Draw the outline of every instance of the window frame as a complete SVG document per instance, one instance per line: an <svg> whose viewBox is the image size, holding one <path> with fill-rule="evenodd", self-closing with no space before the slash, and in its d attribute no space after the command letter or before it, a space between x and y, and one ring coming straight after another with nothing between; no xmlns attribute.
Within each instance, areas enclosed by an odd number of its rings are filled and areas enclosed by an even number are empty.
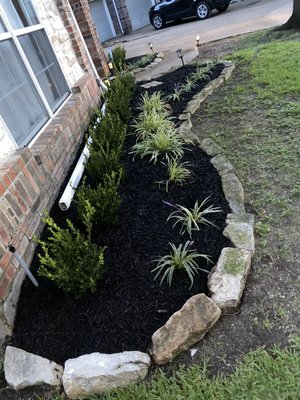
<svg viewBox="0 0 300 400"><path fill-rule="evenodd" d="M10 23L8 18L3 8L0 3L0 13L1 19L7 31L0 34L0 42L7 40L11 40L16 49L21 61L25 67L28 77L33 85L40 102L45 111L47 119L37 130L35 130L22 141L22 143L18 144L0 114L0 122L3 122L5 129L16 148L21 148L30 145L32 141L36 139L54 118L64 104L72 94L71 88L66 78L64 71L60 62L56 55L55 50L44 25L42 24L38 14L36 13L38 24L32 25L25 27L14 29ZM19 37L38 31L44 31L59 67L66 83L68 91L67 95L62 97L61 101L57 102L58 106L54 113L53 112L44 94L26 55L19 40ZM33 3L32 3L35 13L36 11Z"/></svg>

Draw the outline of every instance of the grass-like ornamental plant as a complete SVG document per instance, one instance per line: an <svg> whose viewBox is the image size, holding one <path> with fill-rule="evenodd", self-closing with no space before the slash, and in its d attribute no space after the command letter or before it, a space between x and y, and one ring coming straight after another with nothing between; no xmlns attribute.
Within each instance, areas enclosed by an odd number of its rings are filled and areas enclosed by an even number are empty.
<svg viewBox="0 0 300 400"><path fill-rule="evenodd" d="M190 77L187 77L184 85L184 91L186 92L190 92L196 87L196 83L195 80Z"/></svg>
<svg viewBox="0 0 300 400"><path fill-rule="evenodd" d="M156 111L152 111L145 113L141 113L138 118L133 124L137 138L137 140L144 140L150 134L155 133L159 130L165 130L174 128L173 124L168 118L167 120L165 115Z"/></svg>
<svg viewBox="0 0 300 400"><path fill-rule="evenodd" d="M148 92L145 92L141 97L141 101L138 108L141 112L143 114L154 112L167 116L170 114L170 110L168 109L166 104L165 101L163 101L161 92L155 92L151 95L150 96Z"/></svg>
<svg viewBox="0 0 300 400"><path fill-rule="evenodd" d="M191 239L192 236L192 232L200 230L199 226L200 224L209 225L216 227L214 223L208 220L205 216L209 214L222 212L221 208L215 207L211 205L205 208L204 207L208 201L210 197L206 197L199 206L198 200L195 202L194 207L190 209L186 207L179 205L175 206L177 210L171 213L166 220L175 219L175 224L174 222L173 229L177 224L181 224L180 234L183 235L186 231L189 235Z"/></svg>
<svg viewBox="0 0 300 400"><path fill-rule="evenodd" d="M160 285L166 279L170 287L171 286L174 272L176 270L182 269L185 270L191 282L189 289L193 286L194 280L194 275L198 273L198 271L203 271L208 273L210 272L198 266L196 259L199 258L203 258L207 260L207 262L211 262L209 256L202 254L190 249L190 246L194 243L188 240L184 245L180 244L177 248L174 244L170 243L171 249L171 253L154 261L158 263L157 266L150 272L156 272L154 279L155 280L161 275Z"/></svg>
<svg viewBox="0 0 300 400"><path fill-rule="evenodd" d="M174 92L166 97L166 101L171 101L176 102L180 101L185 90L184 91L184 86L181 84L176 84L174 88Z"/></svg>
<svg viewBox="0 0 300 400"><path fill-rule="evenodd" d="M67 220L67 228L63 229L58 226L50 216L47 216L43 219L50 235L46 241L38 240L43 254L38 254L40 265L38 274L52 281L65 292L73 294L77 298L82 297L88 290L95 291L97 282L102 276L104 268L104 252L105 248L99 247L91 242L92 219L95 211L88 201L85 205L86 210L83 221L87 231L86 235L82 234L77 228L75 228L71 221Z"/></svg>
<svg viewBox="0 0 300 400"><path fill-rule="evenodd" d="M207 62L207 64L203 66L198 66L195 72L190 75L190 78L196 82L203 79L209 80L209 76L211 68L213 67L213 63L211 62Z"/></svg>
<svg viewBox="0 0 300 400"><path fill-rule="evenodd" d="M177 159L169 159L167 164L163 163L163 164L167 166L168 174L168 179L163 181L158 182L160 186L160 184L164 184L166 192L168 192L170 183L183 185L183 183L191 177L191 170L187 167L191 165L187 162L182 162L182 163Z"/></svg>
<svg viewBox="0 0 300 400"><path fill-rule="evenodd" d="M150 156L150 161L156 163L160 155L163 155L167 161L172 158L180 158L183 154L183 146L184 142L182 137L174 128L170 129L169 127L161 126L156 133L150 134L143 140L135 144L131 149L131 154L139 154L142 158L146 156Z"/></svg>

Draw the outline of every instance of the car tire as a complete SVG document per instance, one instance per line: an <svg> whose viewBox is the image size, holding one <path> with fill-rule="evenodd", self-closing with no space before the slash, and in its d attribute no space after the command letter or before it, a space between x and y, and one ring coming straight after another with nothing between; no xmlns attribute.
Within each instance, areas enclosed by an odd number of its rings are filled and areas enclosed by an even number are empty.
<svg viewBox="0 0 300 400"><path fill-rule="evenodd" d="M209 17L211 13L211 9L209 5L204 1L200 1L197 5L196 8L196 15L199 20L203 20Z"/></svg>
<svg viewBox="0 0 300 400"><path fill-rule="evenodd" d="M163 19L160 14L154 14L151 18L151 22L154 28L158 30L163 28L165 24L163 20Z"/></svg>
<svg viewBox="0 0 300 400"><path fill-rule="evenodd" d="M221 7L217 7L217 9L216 7L217 11L221 13L226 11L229 6L230 3L226 4L225 5Z"/></svg>

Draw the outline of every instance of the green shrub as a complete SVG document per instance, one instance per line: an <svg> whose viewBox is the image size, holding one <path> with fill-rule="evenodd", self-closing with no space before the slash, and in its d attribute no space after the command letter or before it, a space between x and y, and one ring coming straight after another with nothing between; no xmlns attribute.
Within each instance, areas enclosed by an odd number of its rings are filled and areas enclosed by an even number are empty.
<svg viewBox="0 0 300 400"><path fill-rule="evenodd" d="M122 168L119 162L122 149L122 145L114 149L110 147L109 143L106 143L97 149L91 147L90 152L90 157L87 163L86 167L87 171L95 183L96 182L98 184L103 182L106 175L110 175L114 172L121 172Z"/></svg>
<svg viewBox="0 0 300 400"><path fill-rule="evenodd" d="M92 142L90 145L90 151L92 147L96 151L100 150L101 146L104 146L107 142L111 149L117 149L123 146L126 134L126 126L121 120L117 113L106 113L97 123L90 125L89 132Z"/></svg>
<svg viewBox="0 0 300 400"><path fill-rule="evenodd" d="M67 220L67 228L63 229L58 226L50 216L47 216L43 219L50 235L47 241L38 240L42 250L43 254L38 254L40 265L38 274L54 282L60 288L66 292L72 294L77 298L83 296L88 290L95 291L97 282L102 276L104 268L104 248L100 248L91 242L92 219L95 212L94 208L87 202L85 204L85 214L83 220L84 225L86 226L87 234L83 235L79 230L75 228L71 221Z"/></svg>
<svg viewBox="0 0 300 400"><path fill-rule="evenodd" d="M104 176L109 175L114 171L119 171L122 169L119 163L119 160L121 155L126 134L126 127L117 113L106 113L106 115L101 118L89 127L89 133L92 140L90 144L89 143L90 156L86 167L89 174L97 184L103 182Z"/></svg>
<svg viewBox="0 0 300 400"><path fill-rule="evenodd" d="M85 185L85 180L77 191L76 202L78 213L80 218L83 219L86 211L85 203L88 201L95 210L94 217L94 229L96 230L100 227L109 227L116 222L118 209L120 204L120 197L117 191L121 177L121 172L113 172L109 175L105 175L104 178L103 183L98 185L97 189L94 189L87 185Z"/></svg>
<svg viewBox="0 0 300 400"><path fill-rule="evenodd" d="M112 48L112 60L114 68L118 71L122 71L124 68L125 61L126 57L126 52L125 48L121 45L117 45L113 50Z"/></svg>
<svg viewBox="0 0 300 400"><path fill-rule="evenodd" d="M130 72L125 74L118 74L114 79L110 81L110 86L105 94L106 106L106 112L110 114L118 114L123 123L127 124L129 120L131 115L129 106L134 92L135 84L134 77Z"/></svg>

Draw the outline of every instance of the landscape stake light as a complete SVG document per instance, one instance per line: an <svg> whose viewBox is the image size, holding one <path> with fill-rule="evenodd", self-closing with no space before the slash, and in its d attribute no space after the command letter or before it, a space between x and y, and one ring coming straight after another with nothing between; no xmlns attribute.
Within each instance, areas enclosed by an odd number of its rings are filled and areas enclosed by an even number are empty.
<svg viewBox="0 0 300 400"><path fill-rule="evenodd" d="M153 46L151 42L149 43L148 44L148 45L152 53L154 53L153 48Z"/></svg>
<svg viewBox="0 0 300 400"><path fill-rule="evenodd" d="M182 65L184 65L184 62L183 58L184 54L182 49L177 49L176 51L178 58L180 58L182 62Z"/></svg>
<svg viewBox="0 0 300 400"><path fill-rule="evenodd" d="M113 63L111 62L109 62L108 65L110 71L113 76L114 74L113 68L114 70Z"/></svg>
<svg viewBox="0 0 300 400"><path fill-rule="evenodd" d="M196 37L196 45L198 53L198 60L200 57L200 36L199 33Z"/></svg>

